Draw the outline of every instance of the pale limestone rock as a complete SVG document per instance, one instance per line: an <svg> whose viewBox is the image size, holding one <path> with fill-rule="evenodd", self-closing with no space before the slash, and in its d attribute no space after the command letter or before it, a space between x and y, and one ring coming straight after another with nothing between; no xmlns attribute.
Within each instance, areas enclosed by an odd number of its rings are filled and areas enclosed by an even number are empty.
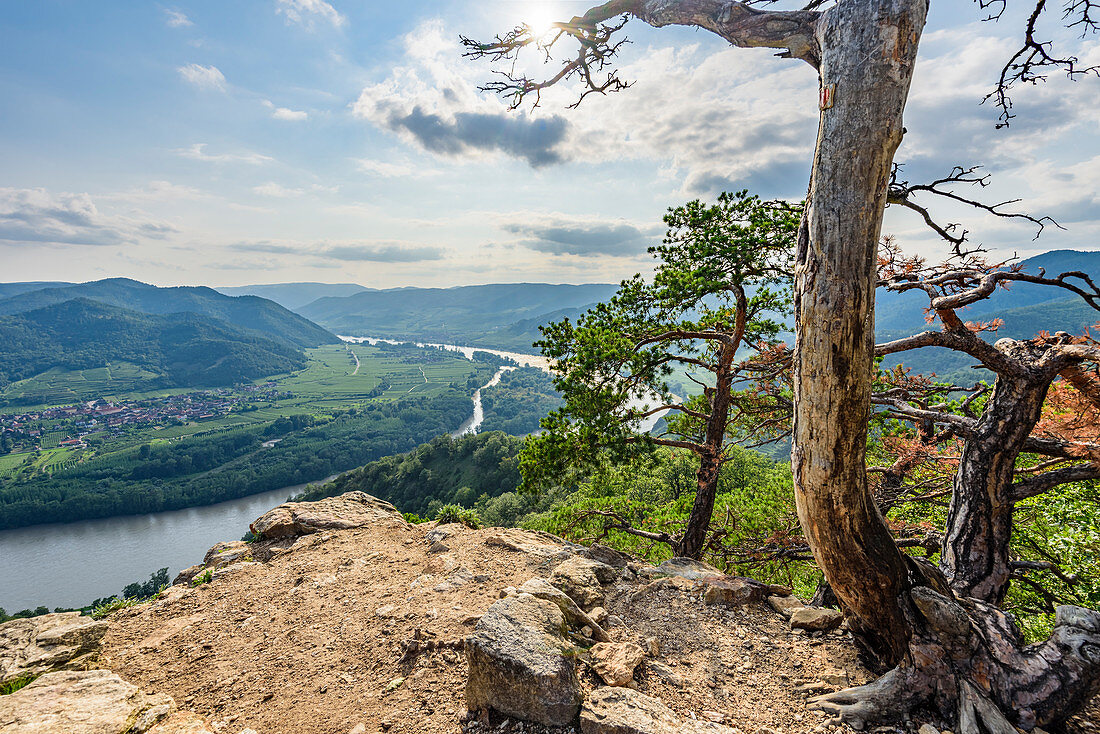
<svg viewBox="0 0 1100 734"><path fill-rule="evenodd" d="M843 614L839 611L827 608L811 607L793 610L790 619L792 629L802 629L810 631L827 631L837 628L843 620Z"/></svg>
<svg viewBox="0 0 1100 734"><path fill-rule="evenodd" d="M628 643L598 643L591 648L589 652L591 656L593 669L608 686L625 686L632 681L636 667L645 659L645 651L636 644Z"/></svg>
<svg viewBox="0 0 1100 734"><path fill-rule="evenodd" d="M210 728L204 718L193 712L176 711L149 730L149 734L217 734L214 730Z"/></svg>
<svg viewBox="0 0 1100 734"><path fill-rule="evenodd" d="M617 687L600 687L590 694L581 711L580 726L582 734L734 734L734 730L716 723L693 720L683 720L668 708L662 701L629 688Z"/></svg>
<svg viewBox="0 0 1100 734"><path fill-rule="evenodd" d="M606 564L579 557L571 557L559 564L554 570L549 580L550 584L558 588L571 598L582 608L590 608L604 605L604 595L602 584L614 582L618 575L617 569Z"/></svg>
<svg viewBox="0 0 1100 734"><path fill-rule="evenodd" d="M76 612L63 612L10 621L0 625L0 682L65 669L84 670L93 666L91 660L99 650L103 636L108 628L108 623L93 620Z"/></svg>
<svg viewBox="0 0 1100 734"><path fill-rule="evenodd" d="M500 547L542 558L566 558L582 550L583 546L577 546L549 533L538 531L525 530L514 528L501 528L495 530L487 535L484 541L486 545Z"/></svg>
<svg viewBox="0 0 1100 734"><path fill-rule="evenodd" d="M805 606L800 600L793 596L780 596L772 595L767 598L768 605L775 611L785 617L789 618L794 611Z"/></svg>
<svg viewBox="0 0 1100 734"><path fill-rule="evenodd" d="M471 710L491 709L512 717L554 726L568 725L574 718L580 706L582 695L576 668L576 653L565 636L565 618L556 604L524 593L496 601L478 622L474 632L466 641L465 648L469 671L466 693L467 707Z"/></svg>
<svg viewBox="0 0 1100 734"><path fill-rule="evenodd" d="M360 491L353 491L335 497L322 499L315 502L285 503L271 510L250 524L251 532L263 539L298 536L330 530L349 529L372 526L382 526L404 528L409 526L398 510L391 504Z"/></svg>
<svg viewBox="0 0 1100 734"><path fill-rule="evenodd" d="M538 578L533 578L524 583L519 589L509 589L507 595L525 593L556 604L563 613L568 625L577 628L588 627L591 631L591 638L601 642L609 642L610 638L600 624L590 615L582 610L572 599L559 589L551 585L546 579Z"/></svg>
<svg viewBox="0 0 1100 734"><path fill-rule="evenodd" d="M58 671L45 674L15 693L0 697L0 734L132 734L145 733L172 712L175 704L170 697L162 694L147 695L108 670Z"/></svg>

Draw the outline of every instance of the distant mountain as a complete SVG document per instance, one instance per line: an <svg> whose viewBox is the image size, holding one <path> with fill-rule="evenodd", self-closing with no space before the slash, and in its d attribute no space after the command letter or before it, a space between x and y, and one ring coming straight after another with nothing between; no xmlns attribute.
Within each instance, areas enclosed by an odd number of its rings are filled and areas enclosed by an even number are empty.
<svg viewBox="0 0 1100 734"><path fill-rule="evenodd" d="M3 299L24 293L43 289L71 285L71 283L63 282L37 281L29 282L0 283L0 299Z"/></svg>
<svg viewBox="0 0 1100 734"><path fill-rule="evenodd" d="M177 287L161 288L125 278L115 278L104 280L32 290L0 300L0 315L15 315L78 298L87 299L123 308L150 314L194 313L225 321L235 326L260 332L273 339L298 348L307 348L339 341L334 335L305 318L269 300L255 296L230 297L206 287Z"/></svg>
<svg viewBox="0 0 1100 734"><path fill-rule="evenodd" d="M958 312L965 321L988 322L1000 317L1005 323L998 331L985 334L985 338L991 342L1001 338L1029 339L1044 331L1053 332L1061 330L1077 335L1100 320L1100 312L1090 307L1083 299L1061 288L1017 282L1006 289L999 289L990 298ZM929 299L921 292L901 294L879 292L876 304L876 333L879 342L900 338L929 329L923 314ZM935 372L940 378L962 384L990 378L989 373L973 368L977 361L967 355L940 348L924 348L897 355L885 362L888 367L900 362L917 373ZM1021 264L1025 273L1038 274L1043 268L1048 278L1069 271L1082 271L1100 282L1100 252L1055 250L1024 260Z"/></svg>
<svg viewBox="0 0 1100 734"><path fill-rule="evenodd" d="M343 297L366 291L373 290L357 284L348 283L332 284L313 282L298 282L294 283L264 284L216 288L218 292L231 296L254 295L271 300L291 310L296 310L316 300L326 297Z"/></svg>
<svg viewBox="0 0 1100 734"><path fill-rule="evenodd" d="M79 297L11 316L0 316L0 388L57 367L72 370L97 368L113 362L128 362L161 376L148 388L226 385L301 368L307 361L302 353L288 344L198 313L189 312L160 315L142 313Z"/></svg>
<svg viewBox="0 0 1100 734"><path fill-rule="evenodd" d="M613 284L559 285L534 283L514 283L446 288L409 288L381 291L368 291L344 297L325 297L300 308L298 312L337 333L501 348L529 352L539 335L537 327L568 314L573 315L582 312L586 307L610 297L619 287Z"/></svg>

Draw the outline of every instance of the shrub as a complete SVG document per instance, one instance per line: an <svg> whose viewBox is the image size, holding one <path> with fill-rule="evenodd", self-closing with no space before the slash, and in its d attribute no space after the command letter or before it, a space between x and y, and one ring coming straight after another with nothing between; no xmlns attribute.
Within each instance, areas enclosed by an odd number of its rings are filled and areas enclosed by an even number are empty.
<svg viewBox="0 0 1100 734"><path fill-rule="evenodd" d="M474 511L454 504L448 504L441 506L436 514L436 519L440 524L455 523L460 523L472 529L477 529L481 527L481 523L480 519Z"/></svg>

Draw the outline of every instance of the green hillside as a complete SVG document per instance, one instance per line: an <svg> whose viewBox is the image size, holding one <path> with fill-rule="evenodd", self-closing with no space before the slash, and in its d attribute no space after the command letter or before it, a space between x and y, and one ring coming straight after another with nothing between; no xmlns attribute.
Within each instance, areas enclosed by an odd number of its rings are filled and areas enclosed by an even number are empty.
<svg viewBox="0 0 1100 734"><path fill-rule="evenodd" d="M617 287L609 284L559 285L528 283L517 283L446 288L410 288L382 291L368 291L340 298L332 297L323 298L299 309L299 313L340 334L483 346L532 352L532 343L539 337L537 326L567 315L574 315L590 305L610 297Z"/></svg>
<svg viewBox="0 0 1100 734"><path fill-rule="evenodd" d="M298 348L314 347L339 341L334 335L305 318L269 300L255 296L230 297L206 287L181 287L161 288L125 278L115 278L85 283L32 290L0 300L0 315L14 315L81 298L148 314L194 313L227 322L235 326L260 332L271 338Z"/></svg>
<svg viewBox="0 0 1100 734"><path fill-rule="evenodd" d="M197 313L178 313L164 316L140 313L85 299L74 299L12 316L0 316L0 388L53 369L80 370L100 368L123 361L155 376L145 380L145 388L224 385L302 368L306 359L300 351L287 344Z"/></svg>
<svg viewBox="0 0 1100 734"><path fill-rule="evenodd" d="M481 496L494 497L515 490L519 483L518 455L524 440L496 432L468 434L459 438L442 435L408 453L385 457L340 475L334 481L307 491L294 499L298 501L310 501L351 491L360 490L391 502L403 512L429 516L441 504L458 504L469 507Z"/></svg>

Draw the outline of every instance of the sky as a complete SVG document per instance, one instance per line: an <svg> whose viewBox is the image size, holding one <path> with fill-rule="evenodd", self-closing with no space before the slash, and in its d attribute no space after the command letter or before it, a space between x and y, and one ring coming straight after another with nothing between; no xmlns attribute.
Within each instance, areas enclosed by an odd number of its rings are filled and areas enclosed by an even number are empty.
<svg viewBox="0 0 1100 734"><path fill-rule="evenodd" d="M0 3L0 282L130 277L158 285L233 285L298 281L355 282L368 287L445 286L500 282L613 282L650 268L646 247L660 242L666 208L742 187L765 197L804 197L818 118L816 73L805 62L774 58L772 51L738 49L703 31L629 23L619 69L632 88L567 109L577 90L553 89L538 108L515 111L477 86L493 77L488 64L462 59L459 35L487 39L520 23L570 18L589 5L565 0L404 0L249 0L188 2L39 0ZM956 164L982 165L993 183L976 194L988 202L1020 198L1019 210L1058 220L1036 240L1034 226L938 206L942 220L963 223L973 241L1004 257L1063 248L1100 250L1100 78L1071 82L1060 77L1016 91L1013 125L997 131L997 109L980 103L1018 42L1025 3L1009 1L1009 13L998 23L984 22L976 1L933 0L906 118L907 134L897 159L912 182L942 177ZM884 231L895 235L904 249L936 258L947 252L911 211L889 208ZM1085 63L1100 64L1098 36L1079 38L1060 30L1054 15L1045 30Z"/></svg>

